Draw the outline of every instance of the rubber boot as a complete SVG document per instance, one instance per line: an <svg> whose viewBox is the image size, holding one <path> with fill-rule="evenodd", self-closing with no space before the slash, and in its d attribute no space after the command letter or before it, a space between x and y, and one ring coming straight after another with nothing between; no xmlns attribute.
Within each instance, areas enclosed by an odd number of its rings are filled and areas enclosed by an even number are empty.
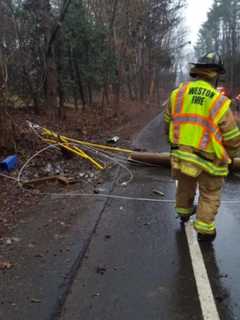
<svg viewBox="0 0 240 320"><path fill-rule="evenodd" d="M216 236L216 232L212 234L203 234L198 232L197 235L198 241L201 242L213 242L215 240Z"/></svg>

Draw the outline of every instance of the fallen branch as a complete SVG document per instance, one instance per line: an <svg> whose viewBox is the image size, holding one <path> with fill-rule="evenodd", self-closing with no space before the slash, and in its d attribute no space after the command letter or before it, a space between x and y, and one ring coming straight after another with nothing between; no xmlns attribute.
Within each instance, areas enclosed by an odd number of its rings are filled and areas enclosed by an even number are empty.
<svg viewBox="0 0 240 320"><path fill-rule="evenodd" d="M64 176L57 175L55 176L51 176L38 178L26 181L23 181L22 184L24 186L29 186L29 185L41 183L51 181L58 181L66 185L68 185L72 183L74 183L77 181L73 178L69 178Z"/></svg>

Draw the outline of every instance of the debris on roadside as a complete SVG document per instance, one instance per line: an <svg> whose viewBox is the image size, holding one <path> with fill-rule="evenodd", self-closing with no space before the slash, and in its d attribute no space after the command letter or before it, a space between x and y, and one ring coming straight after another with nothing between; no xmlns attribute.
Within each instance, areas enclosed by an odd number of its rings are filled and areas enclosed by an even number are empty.
<svg viewBox="0 0 240 320"><path fill-rule="evenodd" d="M8 270L12 268L13 266L13 264L9 261L1 261L0 259L0 270Z"/></svg>
<svg viewBox="0 0 240 320"><path fill-rule="evenodd" d="M218 303L222 303L227 299L229 298L229 294L227 292L223 292L222 294L215 297L215 299L216 299Z"/></svg>
<svg viewBox="0 0 240 320"><path fill-rule="evenodd" d="M46 167L43 169L47 174L51 174L53 171L54 170L52 164L51 163L47 163Z"/></svg>
<svg viewBox="0 0 240 320"><path fill-rule="evenodd" d="M152 190L153 194L156 194L161 196L165 196L165 195L162 191L155 189Z"/></svg>
<svg viewBox="0 0 240 320"><path fill-rule="evenodd" d="M24 186L31 186L31 185L45 182L52 181L58 181L66 185L74 183L78 182L77 181L75 178L58 175L54 176L50 176L38 178L26 181L23 181L22 184Z"/></svg>
<svg viewBox="0 0 240 320"><path fill-rule="evenodd" d="M16 169L17 161L17 157L16 155L13 155L9 156L3 160L1 161L0 166L2 170L7 171L8 171L8 172L13 170Z"/></svg>
<svg viewBox="0 0 240 320"><path fill-rule="evenodd" d="M144 226L150 226L151 224L151 222L146 222L145 221Z"/></svg>
<svg viewBox="0 0 240 320"><path fill-rule="evenodd" d="M104 275L107 270L106 267L104 267L98 266L96 269L96 273L102 275Z"/></svg>
<svg viewBox="0 0 240 320"><path fill-rule="evenodd" d="M32 298L31 299L31 303L41 303L41 300L40 299Z"/></svg>
<svg viewBox="0 0 240 320"><path fill-rule="evenodd" d="M159 112L155 105L151 105L148 113L141 117L137 123L135 120L140 110L145 110L145 105L138 104L127 101L122 101L121 106L122 110L116 118L112 108L111 107L107 113L103 113L101 108L88 108L80 117L76 117L75 111L71 110L67 110L65 122L54 121L44 112L39 115L34 114L31 108L22 110L9 108L9 112L13 118L17 129L17 165L20 169L33 153L46 146L46 141L39 139L39 135L32 134L40 130L39 126L30 126L30 131L26 124L26 120L43 124L48 127L50 127L57 132L61 130L63 134L68 136L86 141L94 140L103 145L108 137L119 136L122 141L127 141L126 146L130 146L130 139L136 133ZM3 178L1 182L1 193L2 197L0 217L0 239L10 232L12 227L21 221L26 214L31 208L36 206L43 199L39 196L45 192L58 192L58 188L61 194L63 186L59 183L45 183L41 185L34 185L30 192L25 192L14 183L9 183L8 179ZM22 173L21 182L23 181L46 176L57 175L59 170L57 167L59 162L62 169L59 175L68 175L76 177L82 185L77 188L84 192L88 193L93 191L95 185L101 185L105 180L105 176L100 173L93 182L94 184L90 185L84 176L85 172L93 169L91 163L87 162L81 161L76 157L63 157L64 153L51 148L32 160ZM5 149L1 156L0 162L9 155L14 154ZM53 170L48 173L44 170L50 162ZM17 171L11 171L11 176L17 179ZM108 147L116 147L118 144L109 144ZM135 151L146 151L143 148ZM73 185L66 188L75 188L75 185ZM112 132L114 127L118 132ZM129 121L134 125L129 126ZM105 161L108 166L108 161L104 158ZM97 155L95 151L91 153ZM29 244L30 249L33 245Z"/></svg>
<svg viewBox="0 0 240 320"><path fill-rule="evenodd" d="M228 274L220 274L219 276L220 280L222 278L228 278Z"/></svg>
<svg viewBox="0 0 240 320"><path fill-rule="evenodd" d="M100 295L100 293L96 293L91 296L93 297L99 297Z"/></svg>
<svg viewBox="0 0 240 320"><path fill-rule="evenodd" d="M34 255L34 258L43 258L45 256L42 254L38 254Z"/></svg>
<svg viewBox="0 0 240 320"><path fill-rule="evenodd" d="M103 188L95 188L94 191L95 194L98 194L106 192L107 191Z"/></svg>
<svg viewBox="0 0 240 320"><path fill-rule="evenodd" d="M107 138L107 143L116 143L121 139L117 136L113 136L115 137L112 137L108 139Z"/></svg>
<svg viewBox="0 0 240 320"><path fill-rule="evenodd" d="M10 238L6 238L6 244L9 245L13 244L15 242L20 242L21 240L21 239L17 237L14 237Z"/></svg>

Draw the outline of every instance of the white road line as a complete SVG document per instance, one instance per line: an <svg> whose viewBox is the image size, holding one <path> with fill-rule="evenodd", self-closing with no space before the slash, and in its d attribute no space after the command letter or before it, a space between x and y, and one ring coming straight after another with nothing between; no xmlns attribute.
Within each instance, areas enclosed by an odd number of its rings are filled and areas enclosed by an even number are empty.
<svg viewBox="0 0 240 320"><path fill-rule="evenodd" d="M203 258L196 235L195 231L193 229L191 222L185 223L185 230L189 248L192 264L193 269L199 297L201 308L204 320L220 320L220 318L213 295Z"/></svg>

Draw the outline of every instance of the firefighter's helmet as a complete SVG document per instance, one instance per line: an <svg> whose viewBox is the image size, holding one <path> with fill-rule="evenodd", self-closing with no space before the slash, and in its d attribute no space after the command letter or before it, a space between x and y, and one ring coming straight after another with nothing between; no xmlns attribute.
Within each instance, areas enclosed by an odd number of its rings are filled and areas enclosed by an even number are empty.
<svg viewBox="0 0 240 320"><path fill-rule="evenodd" d="M195 71L198 69L211 70L216 72L219 74L225 74L225 70L222 58L218 53L214 52L209 52L203 56L195 63L190 63L190 64L192 67L190 74L191 76L196 77L197 73Z"/></svg>

